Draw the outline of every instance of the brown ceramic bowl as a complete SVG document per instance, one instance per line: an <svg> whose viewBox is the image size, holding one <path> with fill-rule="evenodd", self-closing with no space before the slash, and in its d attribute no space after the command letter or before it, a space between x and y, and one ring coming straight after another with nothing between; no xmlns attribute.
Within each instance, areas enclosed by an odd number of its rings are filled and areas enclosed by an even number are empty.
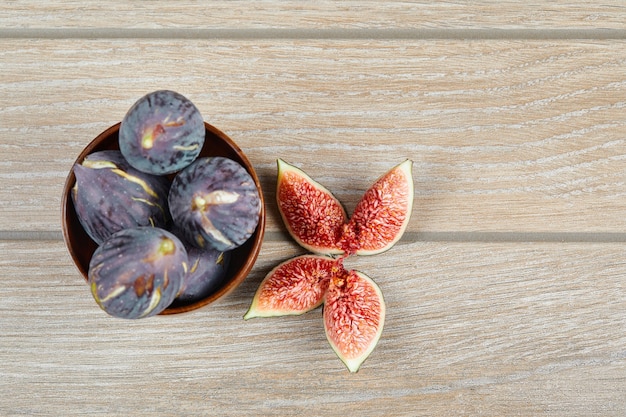
<svg viewBox="0 0 626 417"><path fill-rule="evenodd" d="M200 155L201 157L212 156L222 156L235 160L245 167L255 181L261 200L261 210L259 222L255 232L246 243L232 251L231 259L225 281L220 288L204 299L191 303L181 303L176 301L160 314L164 315L182 313L203 307L215 301L233 290L241 284L252 268L260 251L264 233L265 223L265 205L260 182L252 165L240 148L227 136L226 134L205 122L206 136L205 143ZM62 197L62 230L64 239L70 254L75 264L82 275L87 280L90 259L97 247L96 243L91 239L83 229L77 217L71 196L71 190L75 183L75 176L72 169L66 180ZM119 150L118 135L119 123L106 130L94 139L78 156L75 163L81 163L86 156L94 152L104 150Z"/></svg>

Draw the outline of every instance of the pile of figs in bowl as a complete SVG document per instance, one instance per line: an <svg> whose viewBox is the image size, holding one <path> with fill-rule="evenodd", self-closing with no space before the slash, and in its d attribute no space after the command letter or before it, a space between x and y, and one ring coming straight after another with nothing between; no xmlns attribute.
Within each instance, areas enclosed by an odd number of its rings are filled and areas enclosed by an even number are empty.
<svg viewBox="0 0 626 417"><path fill-rule="evenodd" d="M260 182L252 165L240 148L225 134L204 121L195 105L180 93L160 89L141 98L128 110L122 121L101 133L78 156L66 180L62 198L62 226L64 239L73 261L86 280L97 304L111 316L128 319L187 312L206 306L235 289L250 272L260 251L265 225L265 208Z"/></svg>

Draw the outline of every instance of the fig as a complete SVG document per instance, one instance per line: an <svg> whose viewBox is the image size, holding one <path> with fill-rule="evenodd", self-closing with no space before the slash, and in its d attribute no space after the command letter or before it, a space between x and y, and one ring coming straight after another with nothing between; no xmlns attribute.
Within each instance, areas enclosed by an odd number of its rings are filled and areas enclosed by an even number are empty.
<svg viewBox="0 0 626 417"><path fill-rule="evenodd" d="M91 153L79 164L75 164L73 169L76 179L71 195L78 219L87 233L96 243L100 244L114 233L127 228L146 226L166 227L169 217L167 202L169 182L166 178L147 174L132 168L119 151L108 150Z"/></svg>
<svg viewBox="0 0 626 417"><path fill-rule="evenodd" d="M242 245L256 230L261 209L261 202L259 192L252 177L238 162L224 157L204 157L197 160L177 174L171 185L168 198L169 207L173 222L189 243L199 248L211 247L221 251L227 251Z"/></svg>
<svg viewBox="0 0 626 417"><path fill-rule="evenodd" d="M385 305L382 293L374 281L362 273L354 270L348 271L343 267L343 258L336 259L320 255L301 255L280 264L268 273L259 286L248 311L243 319L289 315L299 315L312 310L324 303L323 315L326 336L333 349L351 372L356 372L362 363L373 350L381 335L385 317Z"/></svg>
<svg viewBox="0 0 626 417"><path fill-rule="evenodd" d="M158 90L144 96L135 102L128 111L121 122L119 133L119 147L124 156L134 168L144 172L160 175L173 173L189 165L198 157L205 140L205 130L203 118L196 106L187 98L176 92L168 90Z"/></svg>
<svg viewBox="0 0 626 417"><path fill-rule="evenodd" d="M375 347L383 330L386 308L381 290L373 280L361 272L343 270L331 279L325 299L323 314L325 332L331 347L351 372L356 372Z"/></svg>
<svg viewBox="0 0 626 417"><path fill-rule="evenodd" d="M183 303L192 303L200 300L208 296L220 287L224 280L231 256L231 252L225 252L210 248L205 249L201 249L190 246L186 246L188 257L188 271L184 278L182 287L175 301L179 301Z"/></svg>
<svg viewBox="0 0 626 417"><path fill-rule="evenodd" d="M257 290L250 307L243 319L248 319L256 317L267 317L285 315L299 315L316 308L322 304L330 279L335 271L337 262L334 258L316 255L304 255L285 261L277 266L267 274Z"/></svg>
<svg viewBox="0 0 626 417"><path fill-rule="evenodd" d="M261 317L304 313L324 303L323 315L325 332L331 347L351 372L356 372L375 347L382 333L386 308L381 290L374 281L362 272L344 269L343 260L352 255L372 255L387 250L399 240L407 227L412 209L413 194L412 163L409 159L394 167L376 181L366 192L356 206L349 220L340 202L325 188L299 169L278 159L277 205L288 232L300 245L319 255L303 255L282 263L272 270L262 281L244 318ZM327 255L340 255L336 259Z"/></svg>
<svg viewBox="0 0 626 417"><path fill-rule="evenodd" d="M160 228L152 227L138 227L123 230L114 234L96 249L90 262L88 274L88 281L93 296L99 306L111 316L128 319L135 319L152 316L161 312L171 304L181 289L188 264L188 255L182 242L173 234Z"/></svg>
<svg viewBox="0 0 626 417"><path fill-rule="evenodd" d="M299 169L279 159L278 163L277 202L279 211L289 233L298 244L314 253L331 255L340 254L372 255L387 250L399 240L407 227L410 217L413 199L412 163L409 159L398 165L379 178L358 203L349 221L341 203L325 188Z"/></svg>
<svg viewBox="0 0 626 417"><path fill-rule="evenodd" d="M347 221L347 215L341 203L324 187L309 177L306 173L278 158L277 200L279 211L289 233L301 246L314 253L329 255L344 253L339 245L344 225Z"/></svg>
<svg viewBox="0 0 626 417"><path fill-rule="evenodd" d="M356 206L348 224L344 228L339 246L346 252L358 255L371 255L383 252L389 249L401 238L409 223L414 194L412 176L412 163L409 159L390 170L376 181L365 193Z"/></svg>

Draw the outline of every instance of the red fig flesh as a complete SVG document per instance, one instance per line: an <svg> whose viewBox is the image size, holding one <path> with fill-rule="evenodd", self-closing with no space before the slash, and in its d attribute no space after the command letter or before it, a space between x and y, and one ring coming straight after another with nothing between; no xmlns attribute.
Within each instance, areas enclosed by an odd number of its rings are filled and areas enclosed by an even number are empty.
<svg viewBox="0 0 626 417"><path fill-rule="evenodd" d="M255 295L250 308L244 318L265 317L287 315L298 315L309 311L321 305L337 261L329 257L312 255L304 255L289 260L280 264L269 273L261 283Z"/></svg>
<svg viewBox="0 0 626 417"><path fill-rule="evenodd" d="M345 271L340 275L336 275L331 281L326 295L324 309L324 327L327 338L332 348L351 372L356 372L362 363L374 349L382 333L385 316L385 304L381 290L371 278L358 271Z"/></svg>
<svg viewBox="0 0 626 417"><path fill-rule="evenodd" d="M327 338L333 349L351 372L356 372L375 347L381 335L385 317L385 305L381 290L373 280L361 272L344 270L343 259L351 255L372 255L389 249L399 240L408 226L414 194L412 175L412 162L408 160L398 165L379 178L360 200L349 220L340 202L325 188L299 169L278 159L277 200L279 211L289 233L300 245L314 253L325 255L342 255L337 259L316 255L304 255L280 264L262 281L245 318L304 313L324 303L324 327Z"/></svg>
<svg viewBox="0 0 626 417"><path fill-rule="evenodd" d="M383 252L392 247L402 236L408 225L412 208L414 193L411 168L412 168L411 160L407 160L393 168L375 182L358 203L350 220L344 231L341 244L345 252L360 255L371 255Z"/></svg>
<svg viewBox="0 0 626 417"><path fill-rule="evenodd" d="M409 223L414 193L412 177L412 163L409 159L398 165L379 178L358 203L349 222L344 209L340 202L324 187L301 170L278 159L277 202L281 215L289 233L301 246L315 253L330 255L343 254L372 255L388 250L401 238Z"/></svg>
<svg viewBox="0 0 626 417"><path fill-rule="evenodd" d="M277 197L278 208L289 233L301 246L314 253L330 255L344 252L338 247L344 225L347 221L347 215L341 203L324 187L312 179L301 170L279 159L278 164Z"/></svg>

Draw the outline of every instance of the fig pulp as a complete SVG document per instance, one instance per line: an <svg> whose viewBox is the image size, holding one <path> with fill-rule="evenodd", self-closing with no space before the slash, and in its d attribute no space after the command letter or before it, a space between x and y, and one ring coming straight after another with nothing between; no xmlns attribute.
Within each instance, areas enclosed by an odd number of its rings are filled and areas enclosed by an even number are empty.
<svg viewBox="0 0 626 417"><path fill-rule="evenodd" d="M331 193L301 170L278 159L277 200L279 211L289 233L301 246L315 253L329 255L341 255L337 259L319 255L303 255L282 263L268 273L260 285L244 318L299 314L309 311L324 303L323 315L325 332L330 345L351 372L356 372L375 347L382 333L386 308L381 290L373 280L361 272L343 269L343 260L350 255L372 255L387 250L399 240L407 227L412 209L413 187L410 159L399 164L377 180L358 203L351 218L347 220L343 207Z"/></svg>
<svg viewBox="0 0 626 417"><path fill-rule="evenodd" d="M261 283L253 299L251 306L243 319L286 315L298 315L309 311L321 305L336 265L337 260L325 256L303 255L282 263L272 270Z"/></svg>
<svg viewBox="0 0 626 417"><path fill-rule="evenodd" d="M121 152L133 167L141 171L158 175L173 173L191 164L198 156L204 143L205 137L204 120L196 106L188 99L177 92L166 90L160 90L148 94L139 99L128 111L121 122L119 133L119 144Z"/></svg>
<svg viewBox="0 0 626 417"><path fill-rule="evenodd" d="M183 244L175 235L162 229L154 227L140 227L123 230L114 234L96 249L90 262L88 280L94 299L103 310L114 317L134 319L156 315L169 306L180 291L187 270L188 256Z"/></svg>
<svg viewBox="0 0 626 417"><path fill-rule="evenodd" d="M329 255L343 253L338 244L348 217L340 202L324 187L309 177L306 173L278 158L277 201L280 214L289 233L301 246L314 253Z"/></svg>
<svg viewBox="0 0 626 417"><path fill-rule="evenodd" d="M168 199L170 211L174 224L188 242L200 248L210 247L222 251L231 250L243 244L256 230L261 209L261 202L258 190L253 179L243 166L233 160L223 157L205 157L197 160L177 174L170 188Z"/></svg>
<svg viewBox="0 0 626 417"><path fill-rule="evenodd" d="M76 179L71 195L80 222L87 233L98 245L114 233L127 228L142 226L150 226L165 227L169 217L167 202L169 182L166 178L143 173L131 167L119 151L98 151L87 156L82 163L75 165L73 169Z"/></svg>
<svg viewBox="0 0 626 417"><path fill-rule="evenodd" d="M256 292L251 305L243 319L289 315L299 315L315 309L323 303L324 326L328 341L335 352L351 372L356 372L374 348L382 332L385 315L385 305L381 290L371 279L361 272L344 270L342 257L337 259L319 255L302 255L283 262L269 272L260 285Z"/></svg>
<svg viewBox="0 0 626 417"><path fill-rule="evenodd" d="M329 191L301 170L279 159L278 163L277 202L279 211L289 233L301 246L315 253L328 255L345 254L371 255L385 251L395 244L401 237L409 222L414 194L411 167L413 163L409 160L398 165L379 178L358 203L349 221L341 204Z"/></svg>
<svg viewBox="0 0 626 417"><path fill-rule="evenodd" d="M345 252L360 255L371 255L383 252L389 249L401 238L409 223L414 194L412 176L412 162L407 160L393 168L377 180L365 193L355 208L349 222L344 229L339 246L343 248Z"/></svg>
<svg viewBox="0 0 626 417"><path fill-rule="evenodd" d="M375 347L382 333L385 316L385 305L382 293L380 289L373 280L361 272L340 270L331 280L325 299L323 314L325 332L330 345L351 372L356 372Z"/></svg>

